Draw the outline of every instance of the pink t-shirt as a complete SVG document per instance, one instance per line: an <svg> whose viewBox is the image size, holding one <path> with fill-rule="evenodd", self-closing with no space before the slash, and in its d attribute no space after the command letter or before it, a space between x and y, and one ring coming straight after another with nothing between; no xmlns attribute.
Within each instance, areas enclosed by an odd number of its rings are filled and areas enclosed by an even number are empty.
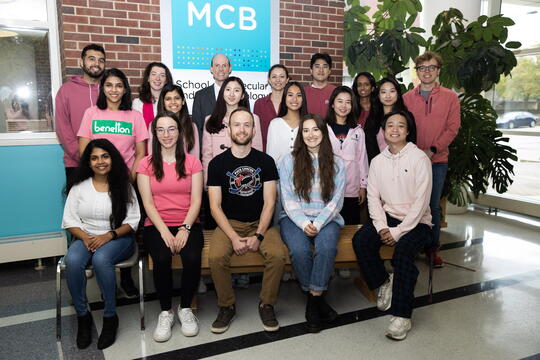
<svg viewBox="0 0 540 360"><path fill-rule="evenodd" d="M170 164L163 162L163 167L164 175L160 182L155 178L151 161L151 156L146 156L139 164L137 172L146 175L150 177L150 186L155 207L164 222L168 226L178 226L183 224L191 203L191 194L192 174L202 171L202 165L198 158L187 153L184 165L186 177L178 179L175 167L176 163L174 162ZM145 221L145 226L149 226L153 225L148 216Z"/></svg>
<svg viewBox="0 0 540 360"><path fill-rule="evenodd" d="M120 152L130 170L135 160L135 144L148 139L148 132L142 114L134 110L128 111L119 111L101 110L96 106L92 106L85 111L77 136L87 138L92 140L102 138L111 141Z"/></svg>

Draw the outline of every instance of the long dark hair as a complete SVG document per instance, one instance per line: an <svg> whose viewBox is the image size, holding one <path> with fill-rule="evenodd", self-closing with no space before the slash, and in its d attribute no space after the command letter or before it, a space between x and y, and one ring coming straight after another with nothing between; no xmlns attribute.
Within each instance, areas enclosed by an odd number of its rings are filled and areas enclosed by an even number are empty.
<svg viewBox="0 0 540 360"><path fill-rule="evenodd" d="M104 85L106 81L109 77L118 77L122 82L124 86L124 94L121 99L119 110L132 110L131 89L129 84L128 79L124 73L120 70L116 68L106 69L100 81L99 94L96 105L99 109L103 110L107 109L107 99L104 92Z"/></svg>
<svg viewBox="0 0 540 360"><path fill-rule="evenodd" d="M376 81L374 77L371 73L367 72L361 72L356 75L354 79L351 87L353 92L356 97L357 103L359 110L359 114L363 111L364 111L360 105L360 95L358 91L358 87L357 84L359 77L363 76L367 78L372 88L372 91L370 95L370 109L371 109L373 105L374 93L376 92L376 88L377 86Z"/></svg>
<svg viewBox="0 0 540 360"><path fill-rule="evenodd" d="M237 77L231 76L226 79L223 83L220 89L213 111L208 120L206 124L206 129L210 134L219 133L224 126L223 121L227 111L227 106L224 97L224 91L226 87L230 82L235 81L241 86L242 90L242 97L237 106L242 107L249 108L249 101L246 95L245 85L241 79Z"/></svg>
<svg viewBox="0 0 540 360"><path fill-rule="evenodd" d="M377 85L376 89L373 94L373 100L369 116L368 117L364 129L366 136L366 148L368 155L368 160L370 161L381 152L380 151L376 139L377 134L381 128L382 122L384 115L384 109L379 97L381 86L386 83L391 83L395 87L397 94L397 101L392 107L392 111L408 111L404 103L401 88L398 82L392 77L386 77L381 79Z"/></svg>
<svg viewBox="0 0 540 360"><path fill-rule="evenodd" d="M176 163L175 167L178 180L186 176L184 167L185 159L185 154L180 121L177 115L171 112L164 112L166 113L159 114L151 124L151 129L154 140L152 143L152 152L151 161L154 174L157 180L161 181L164 175L163 166L163 161L161 151L161 145L157 136L157 123L160 118L167 117L173 119L176 123L178 128L179 134L176 146L175 155Z"/></svg>
<svg viewBox="0 0 540 360"><path fill-rule="evenodd" d="M297 86L300 90L302 97L302 103L301 107L299 111L301 117L307 115L308 112L307 107L307 100L303 86L299 82L295 81L289 81L284 88L282 97L278 114L278 117L284 117L288 113L288 109L286 105L286 98L288 90L292 86Z"/></svg>
<svg viewBox="0 0 540 360"><path fill-rule="evenodd" d="M408 111L401 110L399 111L392 111L384 115L381 125L383 129L386 127L387 120L392 116L397 115L403 116L405 119L407 124L407 128L408 134L405 141L416 144L417 136L417 132L414 117L412 113Z"/></svg>
<svg viewBox="0 0 540 360"><path fill-rule="evenodd" d="M195 142L195 137L192 120L190 118L185 96L183 91L181 87L177 85L171 83L167 83L162 90L160 94L158 102L157 109L158 116L167 112L165 108L164 99L167 93L175 91L179 94L181 98L184 103L181 108L179 112L176 114L180 124L179 129L181 135L186 145L188 153L193 149Z"/></svg>
<svg viewBox="0 0 540 360"><path fill-rule="evenodd" d="M334 89L329 100L327 115L325 121L329 124L336 124L336 115L335 110L333 107L334 102L338 95L342 93L346 93L350 95L351 99L351 110L346 119L346 125L350 128L354 128L358 126L357 118L358 110L357 103L353 91L347 86L339 86Z"/></svg>
<svg viewBox="0 0 540 360"><path fill-rule="evenodd" d="M109 219L111 228L115 229L121 226L127 215L127 204L132 202L133 200L129 178L129 171L122 156L115 146L108 139L94 139L89 142L84 151L80 159L77 169L75 170L73 182L67 184L65 192L67 195L73 186L82 182L94 176L94 172L90 167L90 160L91 154L94 148L98 148L102 149L108 153L111 159L111 169L107 176L107 180L109 187L109 195L111 199L112 207L112 212Z"/></svg>
<svg viewBox="0 0 540 360"><path fill-rule="evenodd" d="M150 62L146 67L144 71L141 85L139 88L139 99L144 103L152 103L152 96L151 89L150 85L148 81L151 71L153 67L159 67L165 69L166 81L166 85L174 83L173 82L172 74L166 65L160 62Z"/></svg>
<svg viewBox="0 0 540 360"><path fill-rule="evenodd" d="M322 118L316 114L307 114L300 119L299 130L294 145L292 153L294 163L293 168L293 181L296 194L307 202L310 202L310 195L312 187L312 183L315 175L312 161L312 157L303 139L303 124L308 120L314 120L323 135L318 154L318 161L319 165L321 194L322 198L325 203L331 200L335 186L334 179L336 172L334 160L334 156L331 143L329 139L328 128L326 124Z"/></svg>

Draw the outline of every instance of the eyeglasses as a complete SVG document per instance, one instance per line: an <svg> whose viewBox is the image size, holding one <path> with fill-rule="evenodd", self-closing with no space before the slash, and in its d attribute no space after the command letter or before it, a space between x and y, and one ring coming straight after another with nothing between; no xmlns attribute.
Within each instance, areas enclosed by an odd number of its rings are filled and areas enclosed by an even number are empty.
<svg viewBox="0 0 540 360"><path fill-rule="evenodd" d="M417 65L416 70L420 72L424 72L428 71L431 72L437 70L435 69L439 69L439 66L434 65L430 65L428 66L418 66Z"/></svg>
<svg viewBox="0 0 540 360"><path fill-rule="evenodd" d="M157 128L156 129L156 133L160 135L162 135L166 133L169 134L175 134L178 130L178 128L177 127L173 127L165 128L159 127Z"/></svg>

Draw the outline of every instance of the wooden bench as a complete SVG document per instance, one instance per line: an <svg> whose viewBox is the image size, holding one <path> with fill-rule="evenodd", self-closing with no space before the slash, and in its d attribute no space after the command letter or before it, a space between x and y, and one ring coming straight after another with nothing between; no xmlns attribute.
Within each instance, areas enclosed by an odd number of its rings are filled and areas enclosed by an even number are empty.
<svg viewBox="0 0 540 360"><path fill-rule="evenodd" d="M337 254L335 260L335 268L342 268L349 269L358 267L357 259L352 246L352 238L362 225L347 225L341 229L339 241L337 245ZM264 268L262 254L250 252L241 256L233 255L231 259L231 273L242 273L263 272ZM213 230L204 230L204 246L202 252L202 265L201 263L202 274L206 275L210 275L210 270L208 258L210 241ZM362 275L355 279L355 284L370 302L376 302L376 292L370 290L367 285ZM380 251L380 255L383 260L388 260L393 258L394 247L385 246L383 245ZM179 255L174 255L172 263L172 269L182 269L182 263ZM285 271L291 271L292 267L289 256L287 255ZM153 262L149 255L149 269L153 270Z"/></svg>

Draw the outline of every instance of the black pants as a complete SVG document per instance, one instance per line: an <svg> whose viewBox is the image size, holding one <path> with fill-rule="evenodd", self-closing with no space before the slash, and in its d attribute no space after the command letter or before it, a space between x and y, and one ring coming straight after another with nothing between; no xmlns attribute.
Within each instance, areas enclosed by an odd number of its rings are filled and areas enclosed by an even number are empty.
<svg viewBox="0 0 540 360"><path fill-rule="evenodd" d="M433 241L433 234L430 226L420 223L413 229L401 237L396 244L392 262L394 274L392 293L391 315L400 317L411 318L414 299L414 290L419 272L414 262L416 256L426 245L430 245ZM383 244L371 221L359 230L353 237L353 246L362 272L370 289L378 289L389 277L379 253L380 248ZM392 228L402 222L387 215L387 225Z"/></svg>
<svg viewBox="0 0 540 360"><path fill-rule="evenodd" d="M340 212L340 214L343 218L345 222L345 225L352 225L361 224L360 216L361 212L360 206L358 203L358 197L345 197L342 209Z"/></svg>
<svg viewBox="0 0 540 360"><path fill-rule="evenodd" d="M166 311L171 309L172 289L172 253L163 240L158 230L153 226L149 226L144 229L143 239L146 248L152 257L154 264L153 276L155 285L162 311ZM181 308L187 308L191 306L192 299L198 286L201 272L201 254L204 243L202 230L200 224L194 224L189 235L187 242L180 252L183 267L181 281ZM178 231L178 227L168 227L174 236Z"/></svg>

